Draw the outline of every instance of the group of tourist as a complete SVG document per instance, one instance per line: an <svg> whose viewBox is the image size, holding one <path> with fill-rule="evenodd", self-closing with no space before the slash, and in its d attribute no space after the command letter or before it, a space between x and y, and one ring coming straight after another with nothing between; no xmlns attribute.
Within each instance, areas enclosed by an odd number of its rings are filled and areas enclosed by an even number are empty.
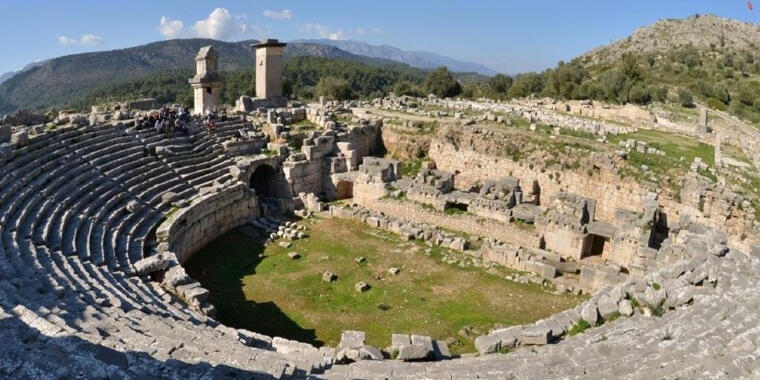
<svg viewBox="0 0 760 380"><path fill-rule="evenodd" d="M136 119L136 126L137 130L152 128L158 133L163 133L167 138L175 131L182 131L186 136L190 134L189 124L194 120L186 107L179 107L175 108L165 107L160 110ZM210 133L216 133L217 121L227 121L227 116L225 111L219 112L215 110L207 110L201 119Z"/></svg>
<svg viewBox="0 0 760 380"><path fill-rule="evenodd" d="M136 120L136 126L138 130L150 128L154 128L156 132L165 134L167 137L175 130L181 131L187 135L189 135L189 130L188 123L192 120L186 107L173 108L165 107L159 111L143 117Z"/></svg>
<svg viewBox="0 0 760 380"><path fill-rule="evenodd" d="M212 110L207 110L204 115L205 124L210 134L211 133L216 133L217 124L216 123L218 119L222 122L227 121L227 116L226 111L222 110L220 114L216 109Z"/></svg>

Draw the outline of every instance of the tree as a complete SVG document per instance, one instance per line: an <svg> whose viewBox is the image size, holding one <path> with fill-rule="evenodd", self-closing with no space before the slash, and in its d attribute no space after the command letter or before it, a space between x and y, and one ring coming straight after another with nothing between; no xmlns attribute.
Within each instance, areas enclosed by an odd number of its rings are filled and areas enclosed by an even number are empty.
<svg viewBox="0 0 760 380"><path fill-rule="evenodd" d="M650 103L652 97L651 92L644 84L638 83L632 87L629 93L629 101L636 104L645 105Z"/></svg>
<svg viewBox="0 0 760 380"><path fill-rule="evenodd" d="M425 80L424 85L425 91L429 94L433 94L441 98L453 97L459 95L462 91L462 87L460 83L456 81L453 76L446 67L440 67L429 74Z"/></svg>
<svg viewBox="0 0 760 380"><path fill-rule="evenodd" d="M501 74L497 74L489 80L489 86L492 91L497 94L506 94L512 86L513 82L513 78L509 76Z"/></svg>
<svg viewBox="0 0 760 380"><path fill-rule="evenodd" d="M418 97L423 95L421 93L414 84L408 81L398 81L394 86L392 91L398 96L413 96Z"/></svg>
<svg viewBox="0 0 760 380"><path fill-rule="evenodd" d="M731 101L731 95L726 85L722 83L720 83L715 85L714 89L713 93L714 91L715 98L722 102L723 104L728 105Z"/></svg>
<svg viewBox="0 0 760 380"><path fill-rule="evenodd" d="M315 91L317 96L324 96L332 99L341 100L351 99L352 95L352 90L350 85L344 78L328 77L321 78L316 86Z"/></svg>
<svg viewBox="0 0 760 380"><path fill-rule="evenodd" d="M684 107L686 107L690 108L694 107L693 99L693 95L689 91L685 89L680 89L678 95L680 104Z"/></svg>
<svg viewBox="0 0 760 380"><path fill-rule="evenodd" d="M527 97L527 96L540 93L543 89L544 85L543 78L540 74L534 73L528 73L516 76L508 92L508 97L512 98L519 97Z"/></svg>

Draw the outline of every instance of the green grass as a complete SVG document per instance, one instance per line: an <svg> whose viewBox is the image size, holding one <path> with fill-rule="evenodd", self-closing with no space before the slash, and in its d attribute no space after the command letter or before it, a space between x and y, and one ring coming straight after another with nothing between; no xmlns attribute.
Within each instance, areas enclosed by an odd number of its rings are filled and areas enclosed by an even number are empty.
<svg viewBox="0 0 760 380"><path fill-rule="evenodd" d="M404 161L400 162L399 170L402 176L410 178L416 176L420 172L422 165L423 159L413 159L415 160Z"/></svg>
<svg viewBox="0 0 760 380"><path fill-rule="evenodd" d="M586 321L582 319L580 319L576 324L572 326L572 328L567 332L568 336L573 336L582 333L588 329L592 326Z"/></svg>
<svg viewBox="0 0 760 380"><path fill-rule="evenodd" d="M189 273L211 291L210 300L218 309L217 318L227 325L316 344L338 345L342 331L352 329L366 331L368 343L379 347L388 347L392 333L412 333L432 336L437 339L455 338L462 343L450 347L454 353L473 352L472 340L457 335L461 327L468 326L481 333L485 333L496 324L513 325L533 322L580 303L583 297L557 296L537 285L504 281L507 270L499 269L495 275L478 268L465 268L441 262L443 250L434 248L429 256L424 253L426 247L423 243L401 241L397 235L369 228L356 222L336 219L319 219L309 228L309 238L296 241L287 250L274 244L264 249L253 237L255 231L246 227L225 234L194 255L185 265ZM354 283L365 280L373 289L361 294L354 290ZM322 273L328 270L338 275L336 283L326 283L321 280ZM286 254L292 250L303 255L300 260L291 260ZM391 267L401 268L401 272L395 277L386 271ZM360 255L368 260L359 265L353 260Z"/></svg>
<svg viewBox="0 0 760 380"><path fill-rule="evenodd" d="M700 142L693 138L673 133L654 130L646 130L642 129L634 133L612 136L610 136L610 142L617 144L621 141L632 139L646 142L648 146L656 148L663 151L666 158L680 162L680 166L688 166L693 162L695 157L700 157L708 166L714 166L714 148L712 145ZM683 162L679 159L684 156Z"/></svg>

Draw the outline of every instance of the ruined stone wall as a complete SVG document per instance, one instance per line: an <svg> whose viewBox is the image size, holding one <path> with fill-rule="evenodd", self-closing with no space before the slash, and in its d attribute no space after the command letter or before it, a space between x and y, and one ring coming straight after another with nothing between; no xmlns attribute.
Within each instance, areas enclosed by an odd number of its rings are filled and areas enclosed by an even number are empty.
<svg viewBox="0 0 760 380"><path fill-rule="evenodd" d="M323 178L323 160L315 161L301 161L293 163L288 163L283 167L287 180L292 186L293 194L306 193L318 193L322 192Z"/></svg>
<svg viewBox="0 0 760 380"><path fill-rule="evenodd" d="M376 124L357 126L351 127L347 133L346 141L350 142L356 152L356 154L359 159L359 163L361 163L361 158L367 156L380 155L380 138L381 122L377 120ZM343 141L342 137L340 140Z"/></svg>
<svg viewBox="0 0 760 380"><path fill-rule="evenodd" d="M519 229L509 224L486 219L470 214L454 215L448 215L426 209L420 205L409 201L399 201L387 199L366 199L369 197L359 198L354 197L354 201L367 209L393 217L416 223L423 223L435 225L442 228L459 231L473 235L488 237L519 246L538 247L539 237L534 231Z"/></svg>
<svg viewBox="0 0 760 380"><path fill-rule="evenodd" d="M395 131L391 128L385 127L382 131L382 143L389 156L402 160L409 159L415 159L423 157L427 154L430 146L431 136L427 135L414 135L406 133L402 133Z"/></svg>
<svg viewBox="0 0 760 380"><path fill-rule="evenodd" d="M547 170L544 174L537 169L532 169L523 163L516 162L509 158L486 154L464 146L457 147L436 137L430 145L429 156L435 162L438 169L451 172L458 172L454 185L459 189L465 189L475 183L507 176L517 177L525 187L537 180L541 189L541 202L561 190L568 190L583 196L597 200L596 219L612 222L615 209L638 210L642 208L641 199L650 191L631 180L622 181L613 173L598 171L591 177L587 175L566 170ZM558 181L556 176L557 172L561 173Z"/></svg>
<svg viewBox="0 0 760 380"><path fill-rule="evenodd" d="M193 200L190 205L175 212L164 222L159 227L156 234L160 247L160 251L171 251L175 253L179 262L183 263L197 251L224 233L247 222L258 215L259 211L257 200L246 184L239 182L233 186L224 188L218 192L201 196Z"/></svg>

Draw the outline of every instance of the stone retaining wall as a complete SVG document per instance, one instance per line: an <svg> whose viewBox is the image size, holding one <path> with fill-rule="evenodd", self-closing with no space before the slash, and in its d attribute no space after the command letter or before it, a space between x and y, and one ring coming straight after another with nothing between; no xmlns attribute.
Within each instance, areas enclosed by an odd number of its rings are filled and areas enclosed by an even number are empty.
<svg viewBox="0 0 760 380"><path fill-rule="evenodd" d="M430 224L451 230L460 231L471 235L484 236L520 246L537 247L539 236L534 232L516 228L508 224L486 219L469 214L464 214L453 216L426 209L421 205L408 201L400 201L389 199L382 199L354 198L354 200L361 199L361 203L357 203L373 211L412 222Z"/></svg>
<svg viewBox="0 0 760 380"><path fill-rule="evenodd" d="M641 200L650 190L632 181L623 182L613 173L598 172L591 176L566 170L548 170L544 173L507 158L478 152L459 145L459 147L436 138L430 145L429 156L436 164L437 169L454 173L458 172L455 182L457 189L464 189L475 183L507 176L513 176L519 179L520 183L528 185L538 180L541 191L541 202L563 189L568 189L582 196L597 200L596 219L613 221L615 209L622 208L629 210L638 210L642 208ZM555 172L562 172L558 181Z"/></svg>
<svg viewBox="0 0 760 380"><path fill-rule="evenodd" d="M189 206L181 209L170 215L167 220L160 225L156 233L159 244L159 251L170 251L175 253L179 262L183 263L187 260L197 251L224 233L258 216L259 212L258 201L246 184L239 182L237 184L224 188L217 192L201 196L193 200Z"/></svg>

